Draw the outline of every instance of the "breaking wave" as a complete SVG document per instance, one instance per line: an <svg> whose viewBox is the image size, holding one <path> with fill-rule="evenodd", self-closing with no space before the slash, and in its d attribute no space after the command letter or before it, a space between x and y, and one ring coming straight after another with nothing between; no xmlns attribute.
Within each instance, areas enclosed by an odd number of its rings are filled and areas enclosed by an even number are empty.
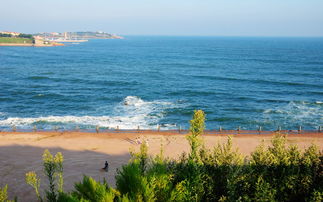
<svg viewBox="0 0 323 202"><path fill-rule="evenodd" d="M323 124L323 106L321 101L312 102L296 101L290 101L287 105L275 107L275 108L264 110L264 118L273 122L277 122L278 119L282 123L276 123L282 126L290 127L294 127L298 125L306 125L311 126L315 128Z"/></svg>
<svg viewBox="0 0 323 202"><path fill-rule="evenodd" d="M17 117L10 117L6 119L0 121L0 126L4 127L17 126L23 128L29 128L33 125L41 125L45 129L52 129L54 125L61 126L62 124L68 128L79 126L85 128L92 128L96 126L105 127L110 129L119 127L119 129L136 129L139 125L141 129L156 129L157 125L162 118L164 114L164 110L177 107L176 105L170 102L158 101L145 101L140 98L136 96L127 96L123 101L119 103L115 106L111 115L101 116L55 116L35 117L36 118L29 117L25 118ZM164 129L172 129L173 125L169 124L164 126Z"/></svg>

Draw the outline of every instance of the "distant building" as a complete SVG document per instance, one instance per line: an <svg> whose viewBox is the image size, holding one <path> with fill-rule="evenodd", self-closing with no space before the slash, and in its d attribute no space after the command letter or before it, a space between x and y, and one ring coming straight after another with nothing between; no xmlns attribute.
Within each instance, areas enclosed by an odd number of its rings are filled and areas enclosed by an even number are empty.
<svg viewBox="0 0 323 202"><path fill-rule="evenodd" d="M50 34L53 36L59 36L61 34L57 32L51 32Z"/></svg>
<svg viewBox="0 0 323 202"><path fill-rule="evenodd" d="M41 40L45 39L41 36L37 35L33 37L37 40Z"/></svg>

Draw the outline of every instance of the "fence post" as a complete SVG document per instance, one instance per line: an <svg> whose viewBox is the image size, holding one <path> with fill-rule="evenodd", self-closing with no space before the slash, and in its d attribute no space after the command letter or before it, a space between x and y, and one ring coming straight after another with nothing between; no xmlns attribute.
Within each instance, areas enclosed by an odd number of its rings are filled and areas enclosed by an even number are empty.
<svg viewBox="0 0 323 202"><path fill-rule="evenodd" d="M262 129L262 127L260 125L258 129L259 135L261 133Z"/></svg>
<svg viewBox="0 0 323 202"><path fill-rule="evenodd" d="M280 132L281 132L281 126L278 126L278 127L277 131Z"/></svg>
<svg viewBox="0 0 323 202"><path fill-rule="evenodd" d="M238 133L239 134L241 129L239 125L237 129Z"/></svg>
<svg viewBox="0 0 323 202"><path fill-rule="evenodd" d="M99 126L96 126L96 133L99 133Z"/></svg>
<svg viewBox="0 0 323 202"><path fill-rule="evenodd" d="M179 133L181 133L181 125L179 125Z"/></svg>
<svg viewBox="0 0 323 202"><path fill-rule="evenodd" d="M219 129L220 132L222 132L222 126L220 126Z"/></svg>
<svg viewBox="0 0 323 202"><path fill-rule="evenodd" d="M12 127L12 131L15 132L16 132L16 126L14 124Z"/></svg>
<svg viewBox="0 0 323 202"><path fill-rule="evenodd" d="M137 131L139 134L140 128L140 126L137 127Z"/></svg>
<svg viewBox="0 0 323 202"><path fill-rule="evenodd" d="M322 127L320 125L318 128L318 132L321 132L322 131Z"/></svg>
<svg viewBox="0 0 323 202"><path fill-rule="evenodd" d="M302 129L302 126L299 126L298 131L298 133L301 133Z"/></svg>

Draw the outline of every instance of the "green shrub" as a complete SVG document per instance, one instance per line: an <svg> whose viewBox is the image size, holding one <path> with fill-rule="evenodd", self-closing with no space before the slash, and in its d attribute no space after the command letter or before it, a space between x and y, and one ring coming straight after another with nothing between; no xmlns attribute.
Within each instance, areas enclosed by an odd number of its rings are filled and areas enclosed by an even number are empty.
<svg viewBox="0 0 323 202"><path fill-rule="evenodd" d="M255 191L253 201L266 202L277 201L275 200L276 190L271 187L270 183L264 181L264 179L260 176L257 181L255 185Z"/></svg>
<svg viewBox="0 0 323 202"><path fill-rule="evenodd" d="M184 152L178 160L168 160L163 158L162 155L154 158L148 156L147 151L147 147L142 146L140 152L132 154L132 160L119 171L117 177L117 187L123 195L129 195L132 200L158 201L275 201L317 200L321 198L320 191L316 190L322 190L323 164L323 158L317 147L313 145L301 152L297 146L293 145L287 146L286 141L286 137L278 134L273 138L270 145L266 147L263 143L259 145L249 158L241 155L238 150L233 148L232 139L230 136L225 144L219 144L212 149L214 150L207 149L199 138L203 132L205 115L202 111L195 111L191 125L191 132L187 138L191 148L190 152L187 156ZM153 196L149 199L144 197L145 190Z"/></svg>
<svg viewBox="0 0 323 202"><path fill-rule="evenodd" d="M7 185L3 188L0 188L0 202L4 202L7 201L8 198L7 193L8 186Z"/></svg>
<svg viewBox="0 0 323 202"><path fill-rule="evenodd" d="M8 200L8 198L7 191L8 187L6 184L2 189L0 186L0 202L15 202L17 201L17 197L16 196L14 200Z"/></svg>
<svg viewBox="0 0 323 202"><path fill-rule="evenodd" d="M187 136L187 139L189 143L191 150L190 155L190 159L196 161L198 157L197 154L198 149L201 144L200 134L201 135L202 135L204 131L205 127L205 115L203 111L201 110L195 110L193 115L193 119L190 122L190 135Z"/></svg>
<svg viewBox="0 0 323 202"><path fill-rule="evenodd" d="M48 180L48 189L45 190L46 196L47 201L52 202L56 202L58 199L59 193L63 192L63 163L64 159L62 154L59 152L54 156L46 149L43 154L43 169L44 173ZM26 178L26 183L33 187L39 201L43 201L43 199L40 194L39 190L40 184L40 180L35 172L27 172L26 175L25 180Z"/></svg>
<svg viewBox="0 0 323 202"><path fill-rule="evenodd" d="M130 199L138 201L149 201L153 200L155 196L153 191L154 187L149 182L147 175L147 171L149 164L151 160L148 156L148 148L146 144L147 143L143 143L140 148L140 152L136 153L135 152L131 152L132 157L130 161L127 165L122 166L122 170L117 170L116 181L116 185L121 194L129 196Z"/></svg>
<svg viewBox="0 0 323 202"><path fill-rule="evenodd" d="M92 178L90 177L84 176L82 182L78 183L75 184L75 190L72 194L76 199L94 202L109 201L113 201L116 196L118 193L113 189L107 186L107 184L103 183L97 182Z"/></svg>
<svg viewBox="0 0 323 202"><path fill-rule="evenodd" d="M312 196L310 200L312 202L322 202L323 200L323 191L317 191L315 190L312 194Z"/></svg>
<svg viewBox="0 0 323 202"><path fill-rule="evenodd" d="M34 172L30 172L26 173L26 183L33 187L38 199L40 200L38 201L42 201L42 200L41 196L39 192L40 184L40 179L38 178L36 173Z"/></svg>

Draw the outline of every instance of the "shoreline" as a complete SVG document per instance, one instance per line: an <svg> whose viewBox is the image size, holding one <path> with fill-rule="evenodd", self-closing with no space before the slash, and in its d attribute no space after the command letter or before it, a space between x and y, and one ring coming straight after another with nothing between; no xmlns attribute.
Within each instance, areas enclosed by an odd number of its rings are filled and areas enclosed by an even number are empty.
<svg viewBox="0 0 323 202"><path fill-rule="evenodd" d="M58 134L62 135L66 134L81 135L79 136L86 135L104 135L102 136L120 137L120 135L128 135L132 136L139 135L151 135L174 136L184 136L190 133L186 130L159 130L161 131L153 130L101 130L98 132L93 131L71 130L47 130L31 131L17 130L15 131L0 131L0 135L20 134L25 135L31 134L31 135L35 134L40 135L58 135ZM267 131L247 130L239 130L241 131L233 130L225 130L221 131L211 130L206 130L202 136L224 136L247 137L255 136L258 137L269 137L278 134L284 135L292 137L314 137L323 138L323 132L315 131L304 131L298 132L297 130L291 131L292 130L272 131Z"/></svg>
<svg viewBox="0 0 323 202"><path fill-rule="evenodd" d="M48 44L50 45L42 44L32 44L16 43L0 43L0 46L7 47L5 46L10 47L49 47L60 46L64 46L64 44L58 44L60 43L54 44Z"/></svg>

